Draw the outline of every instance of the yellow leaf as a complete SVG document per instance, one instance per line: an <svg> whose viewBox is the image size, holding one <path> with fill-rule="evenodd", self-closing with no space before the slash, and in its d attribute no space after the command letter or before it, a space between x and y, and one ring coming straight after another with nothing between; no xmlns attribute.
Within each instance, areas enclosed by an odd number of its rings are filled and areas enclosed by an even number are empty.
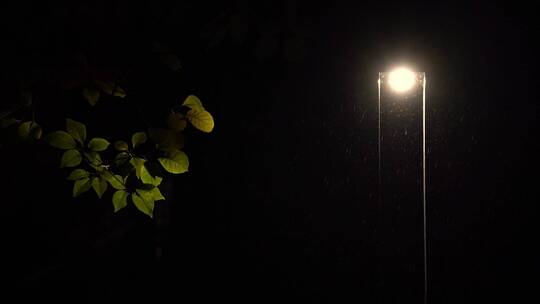
<svg viewBox="0 0 540 304"><path fill-rule="evenodd" d="M189 95L185 100L182 105L183 105L193 110L203 111L205 110L199 98L193 95Z"/></svg>
<svg viewBox="0 0 540 304"><path fill-rule="evenodd" d="M202 111L198 111L194 109L191 109L187 114L187 118L190 123L196 128L204 132L208 133L212 131L214 127L214 122L213 118L210 113L204 110Z"/></svg>

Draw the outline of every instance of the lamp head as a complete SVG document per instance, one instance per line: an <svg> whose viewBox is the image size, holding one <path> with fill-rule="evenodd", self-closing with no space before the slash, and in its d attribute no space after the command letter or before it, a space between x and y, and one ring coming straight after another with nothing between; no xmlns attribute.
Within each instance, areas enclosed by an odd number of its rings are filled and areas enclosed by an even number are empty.
<svg viewBox="0 0 540 304"><path fill-rule="evenodd" d="M410 90L414 86L416 82L416 73L404 67L400 67L392 71L388 75L388 83L393 90L398 93L403 93Z"/></svg>

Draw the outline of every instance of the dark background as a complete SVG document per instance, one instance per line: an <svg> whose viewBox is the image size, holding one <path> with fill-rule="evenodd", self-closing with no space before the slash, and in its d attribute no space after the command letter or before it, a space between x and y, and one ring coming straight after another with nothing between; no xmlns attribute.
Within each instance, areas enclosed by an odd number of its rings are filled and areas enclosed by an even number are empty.
<svg viewBox="0 0 540 304"><path fill-rule="evenodd" d="M190 173L171 177L163 189L169 199L158 204L154 221L130 207L114 215L109 197L98 201L92 192L72 200L66 170L58 168L59 152L41 143L31 145L10 140L8 129L2 133L2 204L4 280L18 301L33 299L80 303L181 301L196 303L215 301L262 303L293 301L320 303L376 302L379 293L407 294L406 288L388 290L377 283L383 258L377 255L376 227L379 210L377 204L377 74L403 62L428 75L427 99L429 267L431 304L500 300L535 302L540 270L540 254L536 248L538 133L534 39L537 29L533 7L492 3L459 4L365 2L314 3L306 1L221 2L185 1L140 4L124 1L61 4L20 2L2 5L2 104L10 104L17 98L21 82L36 78L31 90L41 98L35 109L46 131L62 128L65 116L86 122L90 135L125 139L135 130L144 130L139 114L126 104L134 103L153 119L190 94L198 95L217 122L211 134L188 130L185 152L190 156ZM105 98L95 107L88 106L77 89L61 90L56 84L76 76L81 53L95 69L122 71L126 100ZM167 46L181 59L183 69L173 72L160 63L151 50L155 40ZM247 15L247 30L224 31L230 16L239 12Z"/></svg>

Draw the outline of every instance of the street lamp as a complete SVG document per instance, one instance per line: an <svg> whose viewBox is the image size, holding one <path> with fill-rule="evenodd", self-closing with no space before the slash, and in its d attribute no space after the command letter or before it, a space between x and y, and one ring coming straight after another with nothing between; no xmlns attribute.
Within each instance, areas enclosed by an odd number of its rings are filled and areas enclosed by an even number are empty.
<svg viewBox="0 0 540 304"><path fill-rule="evenodd" d="M400 239L405 237L405 232L396 232L394 228L383 227L395 225L395 218L405 218L408 209L409 214L414 215L414 207L400 205L404 201L420 201L422 206L423 260L424 303L427 303L428 286L427 275L427 227L426 204L426 116L425 112L426 102L425 94L426 86L425 72L415 72L405 67L399 67L389 72L380 72L378 82L378 171L379 193L379 206L382 212L383 203L394 212L391 220L385 226L382 219L380 230L390 229L387 235L389 240L380 242L385 244L394 242L389 248L388 252L394 253L398 261L404 254L399 252L399 247L405 243ZM398 246L398 254L393 251L392 246ZM381 211L381 218L384 218ZM401 263L405 263L405 258ZM399 262L395 262L398 267ZM400 278L395 280L399 282Z"/></svg>

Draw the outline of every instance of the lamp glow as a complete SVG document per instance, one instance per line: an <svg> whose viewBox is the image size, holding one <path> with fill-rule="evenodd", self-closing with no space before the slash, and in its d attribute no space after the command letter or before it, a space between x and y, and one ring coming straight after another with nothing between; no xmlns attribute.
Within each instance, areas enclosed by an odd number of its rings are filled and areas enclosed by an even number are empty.
<svg viewBox="0 0 540 304"><path fill-rule="evenodd" d="M411 89L414 85L416 81L416 77L415 73L405 68L399 68L389 73L388 78L388 82L391 88L398 93L402 93L407 91Z"/></svg>

